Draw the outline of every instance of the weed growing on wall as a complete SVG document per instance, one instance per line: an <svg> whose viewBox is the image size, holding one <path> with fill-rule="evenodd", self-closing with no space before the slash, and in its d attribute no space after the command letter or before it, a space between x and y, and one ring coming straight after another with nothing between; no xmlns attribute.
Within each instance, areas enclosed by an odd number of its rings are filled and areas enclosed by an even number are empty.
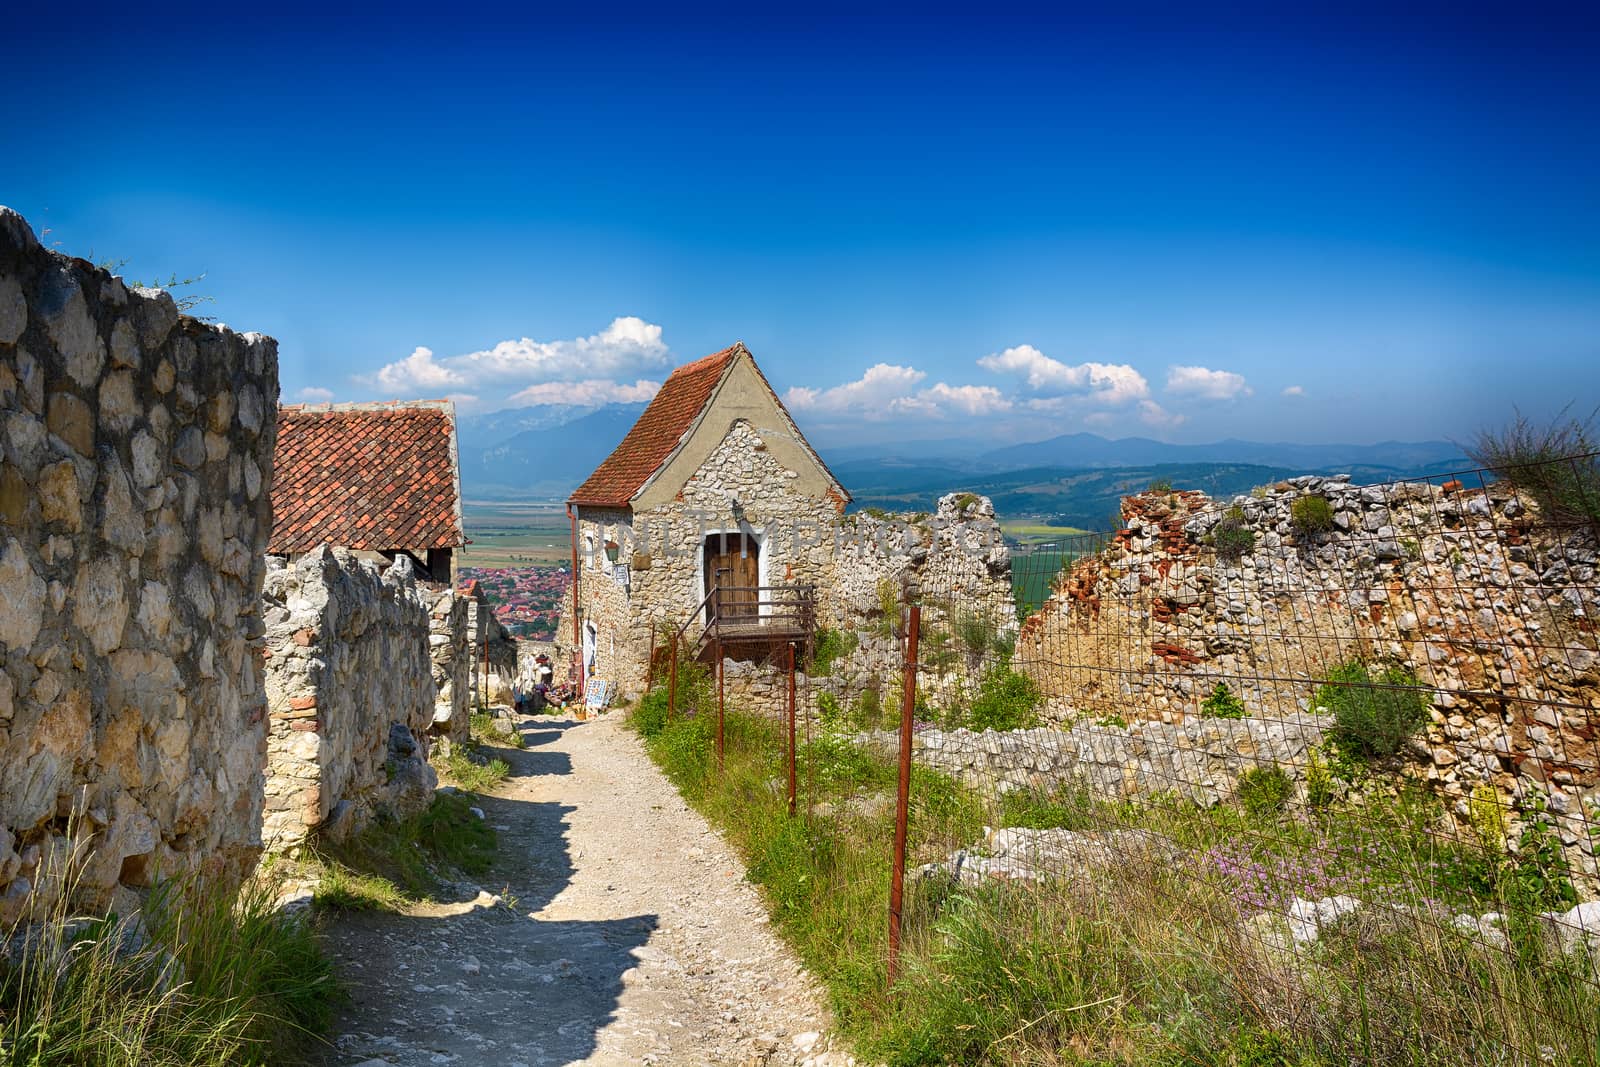
<svg viewBox="0 0 1600 1067"><path fill-rule="evenodd" d="M1304 537L1315 537L1332 530L1334 525L1334 516L1332 506L1326 498L1319 495L1312 494L1299 497L1291 504L1291 522L1297 533Z"/></svg>
<svg viewBox="0 0 1600 1067"><path fill-rule="evenodd" d="M1220 560L1230 563L1237 562L1253 549L1255 542L1255 532L1248 527L1242 508L1235 507L1227 510L1210 535L1210 540Z"/></svg>
<svg viewBox="0 0 1600 1067"><path fill-rule="evenodd" d="M1387 667L1374 674L1360 661L1351 661L1331 669L1326 683L1317 689L1316 704L1334 715L1335 724L1331 734L1332 742L1349 757L1355 759L1389 758L1395 755L1428 721L1428 691L1412 671L1401 667Z"/></svg>
<svg viewBox="0 0 1600 1067"><path fill-rule="evenodd" d="M1247 813L1258 818L1274 817L1283 813L1288 807L1294 788L1292 780L1282 768L1274 765L1249 768L1240 774L1237 785L1238 799Z"/></svg>
<svg viewBox="0 0 1600 1067"><path fill-rule="evenodd" d="M1219 681L1201 703L1201 716L1208 718L1241 719L1247 716L1247 709L1242 700L1233 694L1225 682Z"/></svg>
<svg viewBox="0 0 1600 1067"><path fill-rule="evenodd" d="M1551 522L1585 524L1600 530L1600 434L1596 424L1599 410L1585 418L1570 417L1565 410L1547 426L1535 424L1519 413L1505 429L1482 431L1466 451L1480 465L1491 469L1534 499L1542 514Z"/></svg>
<svg viewBox="0 0 1600 1067"><path fill-rule="evenodd" d="M380 817L346 843L320 842L310 861L319 868L321 882L314 898L320 906L361 910L399 910L418 900L436 899L444 883L462 875L480 876L490 872L497 847L497 832L471 810L472 803L467 797L440 792L426 811L402 821Z"/></svg>
<svg viewBox="0 0 1600 1067"><path fill-rule="evenodd" d="M835 661L848 655L859 646L859 637L855 632L848 630L821 628L817 632L807 673L814 676L826 676Z"/></svg>

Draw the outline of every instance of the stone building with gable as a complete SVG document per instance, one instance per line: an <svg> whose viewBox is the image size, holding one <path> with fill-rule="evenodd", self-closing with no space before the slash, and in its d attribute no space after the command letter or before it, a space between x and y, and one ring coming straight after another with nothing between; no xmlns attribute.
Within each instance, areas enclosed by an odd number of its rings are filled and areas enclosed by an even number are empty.
<svg viewBox="0 0 1600 1067"><path fill-rule="evenodd" d="M737 344L675 370L619 445L569 498L576 566L576 627L557 635L579 645L586 674L632 692L643 685L654 630L688 620L736 620L750 638L783 637L799 627L801 610L829 614L825 597L803 607L794 599L828 583L836 530L850 496L807 441L746 348Z"/></svg>

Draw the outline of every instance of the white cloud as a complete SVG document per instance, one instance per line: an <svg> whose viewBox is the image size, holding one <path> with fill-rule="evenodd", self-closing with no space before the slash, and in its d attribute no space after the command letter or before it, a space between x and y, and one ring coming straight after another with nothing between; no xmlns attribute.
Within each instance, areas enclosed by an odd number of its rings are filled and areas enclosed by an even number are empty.
<svg viewBox="0 0 1600 1067"><path fill-rule="evenodd" d="M1148 381L1132 365L1089 362L1076 365L1068 365L1046 355L1032 345L1023 344L978 359L980 367L993 373L1013 375L1022 378L1028 389L1047 396L1086 395L1097 402L1113 406L1149 397Z"/></svg>
<svg viewBox="0 0 1600 1067"><path fill-rule="evenodd" d="M333 400L335 394L331 390L321 387L309 386L300 389L296 395L299 401L309 403L325 403Z"/></svg>
<svg viewBox="0 0 1600 1067"><path fill-rule="evenodd" d="M1169 428L1178 426L1187 421L1187 416L1180 414L1169 412L1153 400L1144 400L1139 403L1138 408L1141 421L1152 426Z"/></svg>
<svg viewBox="0 0 1600 1067"><path fill-rule="evenodd" d="M953 386L940 381L920 395L923 399L943 409L952 409L966 415L981 415L1010 410L1012 403L996 387L971 385Z"/></svg>
<svg viewBox="0 0 1600 1067"><path fill-rule="evenodd" d="M534 399L548 394L537 387L553 383L593 386L594 382L623 378L664 366L668 361L668 348L662 340L662 327L633 316L617 317L601 333L569 340L537 341L530 338L503 341L489 349L440 359L428 348L418 346L409 356L383 366L375 374L357 379L364 384L399 396L475 390L480 394L510 396L509 402L531 404L567 401ZM618 382L612 383L617 390L638 392L643 379L631 386ZM534 389L527 400L515 399Z"/></svg>
<svg viewBox="0 0 1600 1067"><path fill-rule="evenodd" d="M1243 376L1233 372L1214 370L1200 366L1173 366L1169 370L1165 389L1170 393L1214 400L1228 400L1254 393Z"/></svg>
<svg viewBox="0 0 1600 1067"><path fill-rule="evenodd" d="M1000 390L991 386L969 385L954 386L941 381L919 391L917 387L926 377L925 372L909 367L879 363L869 368L860 379L825 389L795 386L784 394L784 402L794 410L830 414L858 414L869 419L893 416L942 418L948 415L978 416L1010 410L1013 404Z"/></svg>
<svg viewBox="0 0 1600 1067"><path fill-rule="evenodd" d="M1292 385L1282 389L1282 395L1286 397L1304 397L1306 393L1305 389L1299 385Z"/></svg>
<svg viewBox="0 0 1600 1067"><path fill-rule="evenodd" d="M591 405L609 403L632 403L649 401L661 387L661 382L641 379L631 384L604 379L590 379L576 382L543 382L532 385L512 395L507 403L514 407L561 404Z"/></svg>
<svg viewBox="0 0 1600 1067"><path fill-rule="evenodd" d="M926 376L925 372L909 367L879 363L869 368L859 380L822 390L795 386L785 393L784 402L795 410L811 410L821 412L860 412L869 416L886 412L895 401L909 397L914 387Z"/></svg>

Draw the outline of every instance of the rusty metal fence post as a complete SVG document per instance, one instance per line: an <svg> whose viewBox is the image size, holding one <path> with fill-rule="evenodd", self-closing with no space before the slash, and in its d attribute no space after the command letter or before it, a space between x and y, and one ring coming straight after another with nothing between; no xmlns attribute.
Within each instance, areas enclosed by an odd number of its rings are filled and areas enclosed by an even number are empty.
<svg viewBox="0 0 1600 1067"><path fill-rule="evenodd" d="M675 708L676 694L678 655L678 638L675 634L671 647L671 658L669 668L669 690L666 720L669 724L672 720Z"/></svg>
<svg viewBox="0 0 1600 1067"><path fill-rule="evenodd" d="M717 715L715 735L715 751L719 772L722 770L724 761L724 663L722 641L719 633L715 640L715 647L717 682Z"/></svg>
<svg viewBox="0 0 1600 1067"><path fill-rule="evenodd" d="M788 743L787 747L788 799L788 813L792 817L796 812L796 662L794 642L790 642L788 658L787 713Z"/></svg>
<svg viewBox="0 0 1600 1067"><path fill-rule="evenodd" d="M905 862L908 832L908 814L912 759L913 722L917 684L917 653L920 624L920 606L913 604L908 608L903 673L903 688L899 740L899 758L894 846L891 877L888 942L887 983L892 986L897 976L900 949Z"/></svg>

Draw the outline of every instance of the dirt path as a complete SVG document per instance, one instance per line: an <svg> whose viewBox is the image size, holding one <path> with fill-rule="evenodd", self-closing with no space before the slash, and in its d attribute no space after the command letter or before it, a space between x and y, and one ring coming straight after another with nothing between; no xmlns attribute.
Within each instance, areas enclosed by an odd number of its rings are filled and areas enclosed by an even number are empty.
<svg viewBox="0 0 1600 1067"><path fill-rule="evenodd" d="M500 833L502 858L474 901L420 908L410 915L347 915L330 924L329 943L355 999L336 1026L336 1052L327 1062L338 1065L541 1067L560 1064L845 1064L847 1058L807 1039L829 1028L820 990L769 929L764 909L738 858L651 764L636 737L613 715L593 722L541 717L524 722L527 751L498 751L513 767L512 778L481 805Z"/></svg>

